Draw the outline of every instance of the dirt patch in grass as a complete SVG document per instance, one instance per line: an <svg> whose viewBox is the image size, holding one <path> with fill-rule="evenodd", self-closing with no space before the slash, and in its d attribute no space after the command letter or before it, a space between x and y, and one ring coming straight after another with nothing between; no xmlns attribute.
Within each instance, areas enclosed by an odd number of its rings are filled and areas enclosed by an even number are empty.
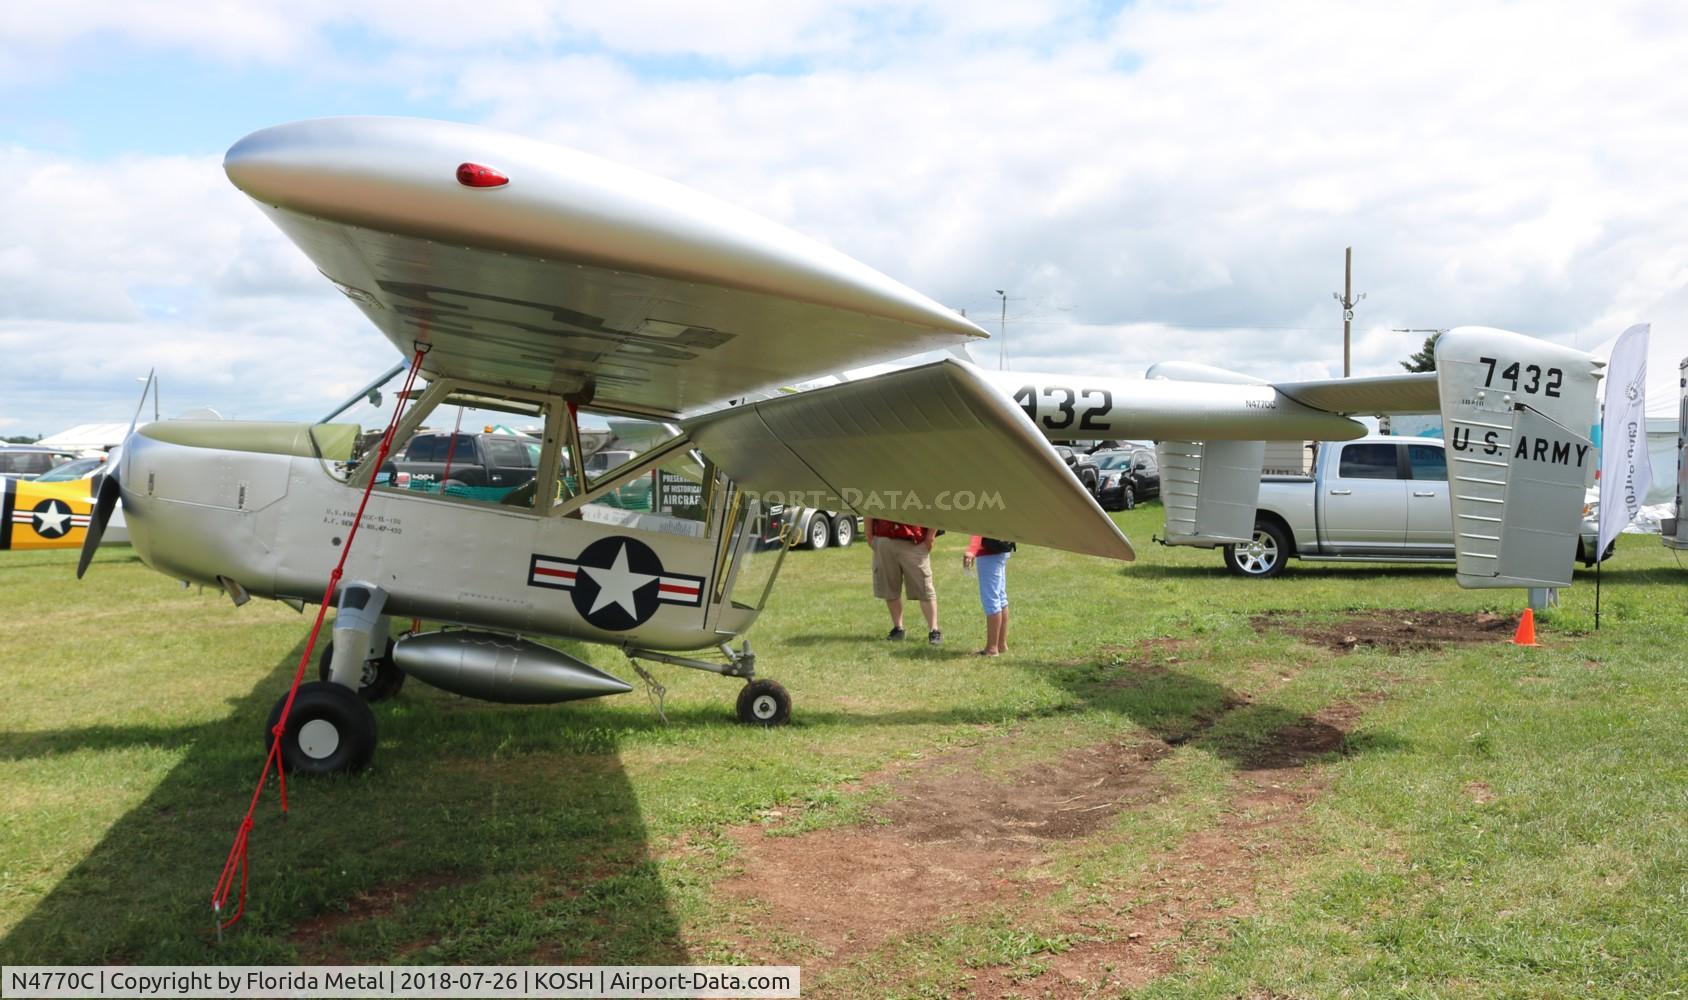
<svg viewBox="0 0 1688 1000"><path fill-rule="evenodd" d="M1137 988L1171 971L1186 950L1215 947L1224 937L1223 920L1255 914L1262 899L1288 890L1293 859L1312 848L1302 825L1306 809L1329 788L1327 773L1304 766L1312 759L1342 748L1348 734L1368 706L1382 699L1379 694L1336 703L1279 731L1257 748L1232 779L1232 796L1215 825L1192 833L1153 860L1138 883L1115 890L1112 905L1087 912L1068 926L1076 942L1064 952L1039 957L1044 970L1035 976L1007 966L981 970L970 986L971 996L1089 997Z"/></svg>
<svg viewBox="0 0 1688 1000"><path fill-rule="evenodd" d="M765 906L774 924L812 940L827 954L820 962L805 960L805 968L818 969L875 948L894 937L932 927L952 919L967 919L1045 890L1034 873L1044 844L1081 837L1101 828L1119 812L1160 794L1152 763L1171 751L1157 740L1140 744L1111 741L1076 749L1004 777L980 773L977 749L948 754L892 780L893 798L873 811L871 825L814 832L797 837L769 836L763 826L737 827L728 834L740 847L744 872L719 886L724 893Z"/></svg>
<svg viewBox="0 0 1688 1000"><path fill-rule="evenodd" d="M352 897L343 909L323 913L299 923L290 936L291 943L298 949L298 961L305 964L340 964L337 959L341 958L334 945L334 939L341 929L357 923L387 916L407 906L424 893L461 885L468 881L468 877L453 873L428 873L415 877L382 884Z"/></svg>
<svg viewBox="0 0 1688 1000"><path fill-rule="evenodd" d="M1517 623L1508 617L1489 613L1468 614L1436 611L1375 609L1348 613L1335 621L1319 620L1301 611L1274 611L1253 616L1250 622L1257 632L1272 630L1286 632L1309 644L1344 654L1364 647L1393 653L1439 649L1449 645L1477 644L1509 640Z"/></svg>

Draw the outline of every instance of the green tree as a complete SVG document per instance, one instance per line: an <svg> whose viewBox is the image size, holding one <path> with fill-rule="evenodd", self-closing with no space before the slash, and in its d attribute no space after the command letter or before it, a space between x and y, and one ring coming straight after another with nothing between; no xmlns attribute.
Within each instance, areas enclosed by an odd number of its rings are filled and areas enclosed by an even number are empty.
<svg viewBox="0 0 1688 1000"><path fill-rule="evenodd" d="M1438 332L1432 334L1426 338L1421 349L1409 356L1408 361L1399 362L1407 372L1418 373L1437 371L1434 351L1435 345L1442 333Z"/></svg>

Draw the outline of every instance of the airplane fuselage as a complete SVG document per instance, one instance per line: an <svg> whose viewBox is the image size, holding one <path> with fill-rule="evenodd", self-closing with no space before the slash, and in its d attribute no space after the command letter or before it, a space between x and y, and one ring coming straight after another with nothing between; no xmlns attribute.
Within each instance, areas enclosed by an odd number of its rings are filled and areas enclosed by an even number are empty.
<svg viewBox="0 0 1688 1000"><path fill-rule="evenodd" d="M343 577L381 587L387 594L387 613L522 634L567 637L625 647L684 650L716 645L743 633L755 619L760 595L732 600L740 534L719 509L694 538L539 511L470 503L436 495L379 487L371 492ZM214 446L220 428L205 428L206 447L163 440L162 424L140 428L125 455L121 479L134 547L148 565L169 576L262 597L318 603L349 535L363 488L337 479L321 458Z"/></svg>

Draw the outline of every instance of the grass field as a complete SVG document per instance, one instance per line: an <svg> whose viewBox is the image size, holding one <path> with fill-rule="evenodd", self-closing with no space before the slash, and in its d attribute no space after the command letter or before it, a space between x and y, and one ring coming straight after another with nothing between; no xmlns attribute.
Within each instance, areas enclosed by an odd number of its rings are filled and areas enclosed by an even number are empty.
<svg viewBox="0 0 1688 1000"><path fill-rule="evenodd" d="M374 768L354 778L290 782L291 820L267 796L253 833L248 915L219 945L207 902L260 765L262 721L290 678L310 620L266 601L239 608L150 572L125 548L105 549L85 582L73 580L74 553L0 553L6 695L0 703L0 958L6 963L767 963L803 965L805 996L1650 997L1688 994L1688 574L1654 537L1624 536L1605 574L1602 629L1595 631L1591 571L1541 620L1539 649L1507 644L1523 594L1458 590L1447 568L1298 565L1264 583L1225 576L1214 553L1153 547L1158 505L1117 515L1141 553L1130 567L1034 549L1013 557L1011 654L974 659L983 626L953 535L942 538L937 563L946 646L884 642L885 609L868 595L866 548L793 554L753 639L761 671L793 692L794 725L761 731L732 723L733 682L669 668L666 726L641 694L555 707L495 707L412 684L377 711L382 740ZM580 647L596 665L632 678L617 654Z"/></svg>

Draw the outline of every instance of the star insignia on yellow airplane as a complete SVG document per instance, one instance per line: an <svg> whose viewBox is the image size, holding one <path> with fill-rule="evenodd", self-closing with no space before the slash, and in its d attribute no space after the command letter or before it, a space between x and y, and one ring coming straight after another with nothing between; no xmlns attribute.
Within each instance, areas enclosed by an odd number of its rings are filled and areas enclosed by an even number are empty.
<svg viewBox="0 0 1688 1000"><path fill-rule="evenodd" d="M73 512L69 506L62 501L54 499L47 499L36 505L32 510L35 530L42 538L55 539L62 537L68 533L72 525Z"/></svg>

